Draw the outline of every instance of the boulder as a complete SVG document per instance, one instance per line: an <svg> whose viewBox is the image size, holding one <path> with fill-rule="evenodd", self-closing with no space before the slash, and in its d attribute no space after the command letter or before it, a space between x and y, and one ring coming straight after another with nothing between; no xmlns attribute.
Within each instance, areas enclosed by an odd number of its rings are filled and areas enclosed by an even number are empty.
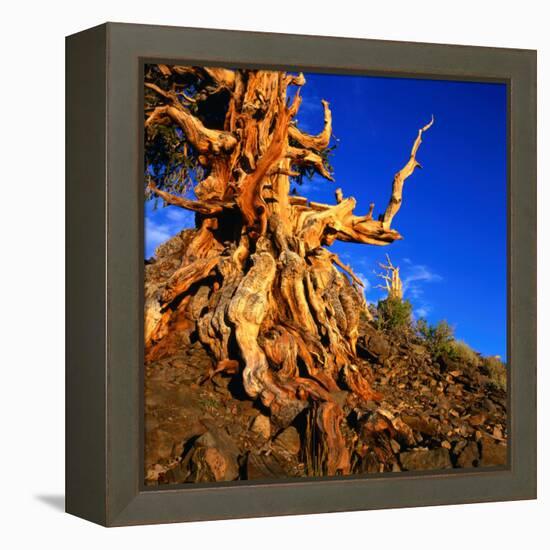
<svg viewBox="0 0 550 550"><path fill-rule="evenodd" d="M462 468L466 468L475 467L479 465L479 454L478 445L474 442L470 440L463 449L458 456L457 461L457 466Z"/></svg>
<svg viewBox="0 0 550 550"><path fill-rule="evenodd" d="M248 456L246 469L247 473L247 479L251 480L258 479L274 479L288 476L286 471L273 455L267 455L254 453L250 453Z"/></svg>
<svg viewBox="0 0 550 550"><path fill-rule="evenodd" d="M286 452L292 455L296 455L299 453L301 446L300 436L296 428L292 426L282 431L275 439L273 445L275 450L279 451Z"/></svg>
<svg viewBox="0 0 550 550"><path fill-rule="evenodd" d="M191 459L191 475L193 480L198 482L221 481L230 481L236 479L239 474L238 464L235 457L223 449L219 449L214 447L199 447L194 452Z"/></svg>
<svg viewBox="0 0 550 550"><path fill-rule="evenodd" d="M381 332L366 324L365 329L365 336L359 340L357 348L359 353L364 357L375 360L380 364L384 364L391 354L392 350L391 345Z"/></svg>
<svg viewBox="0 0 550 550"><path fill-rule="evenodd" d="M449 450L442 448L436 448L438 449L406 452L400 453L399 457L403 470L436 470L452 468L452 464L450 459Z"/></svg>
<svg viewBox="0 0 550 550"><path fill-rule="evenodd" d="M251 427L251 431L262 438L266 440L270 438L271 434L271 426L270 421L268 417L262 414L258 414L252 422Z"/></svg>
<svg viewBox="0 0 550 550"><path fill-rule="evenodd" d="M482 436L481 441L481 461L480 465L485 467L492 466L502 466L507 464L507 446L504 444L499 444L493 439L487 436Z"/></svg>
<svg viewBox="0 0 550 550"><path fill-rule="evenodd" d="M432 418L424 416L401 415L401 419L412 429L425 435L434 436L438 434L439 430L439 422Z"/></svg>
<svg viewBox="0 0 550 550"><path fill-rule="evenodd" d="M190 476L193 481L230 481L236 479L239 474L238 457L239 449L230 437L226 434L220 431L215 431L211 429L197 439L191 452L190 459Z"/></svg>

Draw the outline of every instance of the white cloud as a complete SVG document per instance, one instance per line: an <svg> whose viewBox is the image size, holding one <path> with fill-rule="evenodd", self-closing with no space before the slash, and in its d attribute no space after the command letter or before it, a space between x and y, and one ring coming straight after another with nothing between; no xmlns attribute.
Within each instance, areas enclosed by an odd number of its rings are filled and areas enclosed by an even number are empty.
<svg viewBox="0 0 550 550"><path fill-rule="evenodd" d="M167 207L165 211L165 216L168 220L177 224L182 227L188 227L194 225L194 214L187 210L181 208L175 207Z"/></svg>
<svg viewBox="0 0 550 550"><path fill-rule="evenodd" d="M441 276L431 271L427 266L418 264L413 264L409 260L409 263L405 262L408 266L406 271L407 273L403 280L403 285L405 290L412 283L416 281L423 282L438 282L442 280Z"/></svg>
<svg viewBox="0 0 550 550"><path fill-rule="evenodd" d="M357 271L356 276L360 279L364 286L364 292L368 292L371 288L371 284L364 273L358 272Z"/></svg>
<svg viewBox="0 0 550 550"><path fill-rule="evenodd" d="M169 225L165 224L160 224L148 218L147 217L145 224L145 245L146 255L150 254L161 244L170 238L173 234Z"/></svg>
<svg viewBox="0 0 550 550"><path fill-rule="evenodd" d="M406 291L408 297L410 297L414 299L419 299L423 296L424 292L423 288L422 288L417 284L412 283L414 284L410 284L405 288L404 286L404 292Z"/></svg>
<svg viewBox="0 0 550 550"><path fill-rule="evenodd" d="M419 264L415 264L408 258L403 258L404 267L403 284L404 295L412 300L415 306L414 315L417 318L426 318L433 308L430 303L424 298L424 289L423 285L426 283L440 282L444 279L425 265Z"/></svg>
<svg viewBox="0 0 550 550"><path fill-rule="evenodd" d="M414 314L415 318L419 319L420 318L426 318L430 311L431 311L431 307L427 306L429 305L424 305L414 310Z"/></svg>
<svg viewBox="0 0 550 550"><path fill-rule="evenodd" d="M146 257L151 257L158 246L184 229L194 226L194 213L177 207L168 207L147 213L145 223L145 253Z"/></svg>

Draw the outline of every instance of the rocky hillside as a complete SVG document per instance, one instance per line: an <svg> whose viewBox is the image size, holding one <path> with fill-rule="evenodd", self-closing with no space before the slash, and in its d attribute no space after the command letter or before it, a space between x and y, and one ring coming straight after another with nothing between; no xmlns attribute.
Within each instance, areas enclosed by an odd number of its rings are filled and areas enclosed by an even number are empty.
<svg viewBox="0 0 550 550"><path fill-rule="evenodd" d="M345 418L343 432L352 457L352 474L421 470L501 466L507 461L506 407L507 403L504 366L472 353L434 352L428 342L410 332L386 331L365 317L361 324L358 345L359 362L355 366L383 397L379 402L361 401L342 384L342 390L332 396L344 408ZM177 341L177 352L161 357L148 358L145 369L145 471L147 485L179 483L315 476L322 474L311 408L303 411L286 427L276 426L261 405L249 399L243 390L238 370L216 373L213 361L201 343L192 339ZM146 301L173 270L177 254L187 239L183 232L157 250L157 257L146 266Z"/></svg>

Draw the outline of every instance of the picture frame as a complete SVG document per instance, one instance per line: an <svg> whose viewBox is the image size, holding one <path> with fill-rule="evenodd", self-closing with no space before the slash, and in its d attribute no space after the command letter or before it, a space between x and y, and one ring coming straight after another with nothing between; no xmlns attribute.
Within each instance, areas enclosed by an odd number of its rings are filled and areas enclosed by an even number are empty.
<svg viewBox="0 0 550 550"><path fill-rule="evenodd" d="M527 499L536 498L536 51L448 45L109 23L67 37L66 46L66 279L67 315L66 346L66 512L105 526L112 526L362 510ZM143 481L143 235L141 82L143 61L166 63L184 60L190 64L235 66L468 81L505 82L508 92L508 316L509 458L507 467L458 472L432 471L300 480L233 482L146 489ZM473 212L481 228L485 215Z"/></svg>

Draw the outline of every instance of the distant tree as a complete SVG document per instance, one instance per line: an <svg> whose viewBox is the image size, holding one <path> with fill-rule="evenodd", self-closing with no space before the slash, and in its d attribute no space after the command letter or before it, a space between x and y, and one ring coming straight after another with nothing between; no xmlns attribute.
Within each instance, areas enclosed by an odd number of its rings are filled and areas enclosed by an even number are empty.
<svg viewBox="0 0 550 550"><path fill-rule="evenodd" d="M393 296L390 296L378 302L377 310L378 316L378 326L383 330L390 332L403 332L410 328L412 323L412 306L410 302Z"/></svg>
<svg viewBox="0 0 550 550"><path fill-rule="evenodd" d="M458 360L462 362L475 367L479 367L482 363L482 359L479 353L473 350L468 344L461 340L454 340L452 343L454 354Z"/></svg>
<svg viewBox="0 0 550 550"><path fill-rule="evenodd" d="M507 374L506 365L496 356L490 356L483 358L482 367L487 373L491 383L497 388L502 390L506 390L507 384Z"/></svg>
<svg viewBox="0 0 550 550"><path fill-rule="evenodd" d="M424 319L419 319L416 324L416 329L418 334L423 340L431 354L435 359L445 354L452 357L456 355L454 345L454 329L448 324L446 320L439 321L436 325L431 325Z"/></svg>
<svg viewBox="0 0 550 550"><path fill-rule="evenodd" d="M385 271L376 275L384 281L384 285L377 285L377 287L387 291L387 296L396 300L402 300L404 290L402 281L400 275L399 268L393 265L388 254L386 254L387 264L379 263L379 266Z"/></svg>

